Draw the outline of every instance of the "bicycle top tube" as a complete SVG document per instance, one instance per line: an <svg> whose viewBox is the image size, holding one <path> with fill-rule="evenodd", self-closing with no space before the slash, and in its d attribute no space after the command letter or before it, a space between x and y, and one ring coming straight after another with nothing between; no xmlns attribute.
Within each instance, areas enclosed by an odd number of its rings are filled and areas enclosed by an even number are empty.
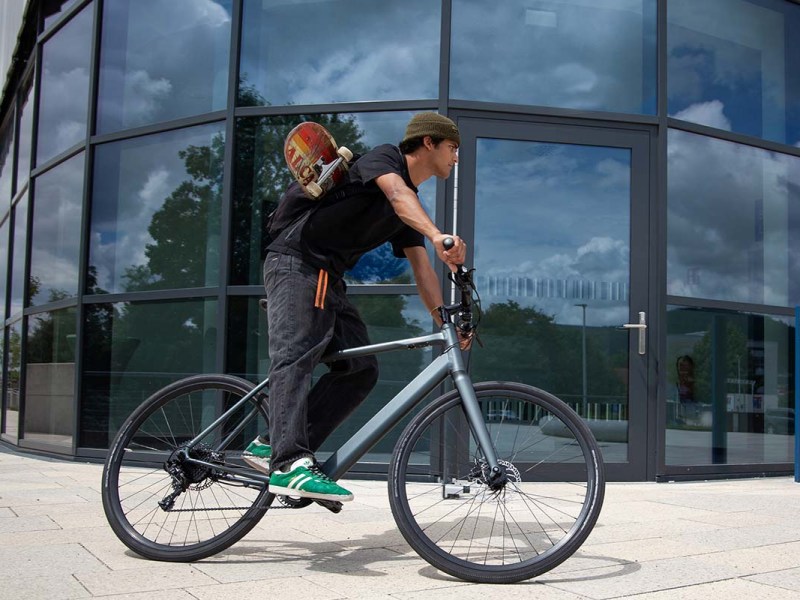
<svg viewBox="0 0 800 600"><path fill-rule="evenodd" d="M320 361L324 363L332 362L343 359L391 351L402 350L410 350L446 344L446 337L443 331L428 335L403 339L340 350L324 356Z"/></svg>
<svg viewBox="0 0 800 600"><path fill-rule="evenodd" d="M328 363L344 359L380 353L389 351L418 349L433 346L451 346L458 343L457 331L459 335L471 336L475 334L480 317L480 297L473 299L473 292L478 293L472 281L472 273L475 269L466 269L463 265L459 265L457 269L448 276L460 293L460 302L452 305L444 305L436 307L432 312L436 311L442 322L442 326L438 332L424 336L403 339L340 350L329 354L322 357L321 362ZM472 312L477 309L477 316Z"/></svg>

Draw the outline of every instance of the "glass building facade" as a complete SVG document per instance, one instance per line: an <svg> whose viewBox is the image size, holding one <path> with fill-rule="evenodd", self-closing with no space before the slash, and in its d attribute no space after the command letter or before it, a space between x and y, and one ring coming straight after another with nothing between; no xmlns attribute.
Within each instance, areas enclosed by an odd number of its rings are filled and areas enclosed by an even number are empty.
<svg viewBox="0 0 800 600"><path fill-rule="evenodd" d="M310 5L303 0L30 0L22 10L5 3L0 43L3 88L0 121L0 374L2 443L83 458L102 458L126 415L155 390L185 375L222 371L257 381L268 373L265 314L259 309L265 221L290 179L280 150L286 133L302 120L318 120L355 153L401 139L406 122L416 111L435 110L457 121L462 133L459 166L451 180L425 182L420 199L442 230L458 232L467 242L483 306L481 341L468 361L474 378L516 380L546 389L570 403L594 430L613 480L650 480L790 473L794 461L796 337L795 307L800 306L800 40L800 2L793 0L411 0L401 1L325 0ZM433 327L406 263L379 247L347 274L348 287L376 342L422 334ZM356 429L434 357L430 350L381 355L381 379L372 395L326 444L323 453ZM378 475L386 469L397 431L379 443L357 470Z"/></svg>

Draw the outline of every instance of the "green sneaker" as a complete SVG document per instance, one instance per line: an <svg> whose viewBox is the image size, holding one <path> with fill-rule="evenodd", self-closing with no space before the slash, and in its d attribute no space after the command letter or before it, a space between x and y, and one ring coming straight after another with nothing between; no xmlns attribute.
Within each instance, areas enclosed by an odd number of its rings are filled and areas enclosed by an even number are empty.
<svg viewBox="0 0 800 600"><path fill-rule="evenodd" d="M242 455L243 460L252 467L269 475L272 450L270 445L261 441L260 437L249 444Z"/></svg>
<svg viewBox="0 0 800 600"><path fill-rule="evenodd" d="M275 471L270 475L269 491L274 494L325 500L330 500L342 502L351 501L353 497L352 493L342 487L325 475L311 458L306 457L295 461L288 472Z"/></svg>

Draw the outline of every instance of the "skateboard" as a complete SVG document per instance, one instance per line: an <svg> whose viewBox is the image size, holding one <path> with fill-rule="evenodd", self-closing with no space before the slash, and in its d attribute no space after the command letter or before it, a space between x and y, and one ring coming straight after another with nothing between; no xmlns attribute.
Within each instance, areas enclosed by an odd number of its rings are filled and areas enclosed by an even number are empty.
<svg viewBox="0 0 800 600"><path fill-rule="evenodd" d="M338 147L332 135L322 126L314 122L304 122L296 126L287 136L284 145L284 156L290 171L311 199L319 199L330 189L341 182L353 157L352 152L345 147Z"/></svg>

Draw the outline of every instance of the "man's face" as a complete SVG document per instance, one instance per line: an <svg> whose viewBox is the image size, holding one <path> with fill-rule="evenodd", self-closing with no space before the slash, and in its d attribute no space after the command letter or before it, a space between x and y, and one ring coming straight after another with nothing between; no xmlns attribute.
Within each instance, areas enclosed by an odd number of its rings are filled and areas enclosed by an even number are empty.
<svg viewBox="0 0 800 600"><path fill-rule="evenodd" d="M438 146L434 146L431 142L432 151L431 157L434 173L438 177L445 179L449 176L453 168L458 161L458 146L453 140L443 140Z"/></svg>

